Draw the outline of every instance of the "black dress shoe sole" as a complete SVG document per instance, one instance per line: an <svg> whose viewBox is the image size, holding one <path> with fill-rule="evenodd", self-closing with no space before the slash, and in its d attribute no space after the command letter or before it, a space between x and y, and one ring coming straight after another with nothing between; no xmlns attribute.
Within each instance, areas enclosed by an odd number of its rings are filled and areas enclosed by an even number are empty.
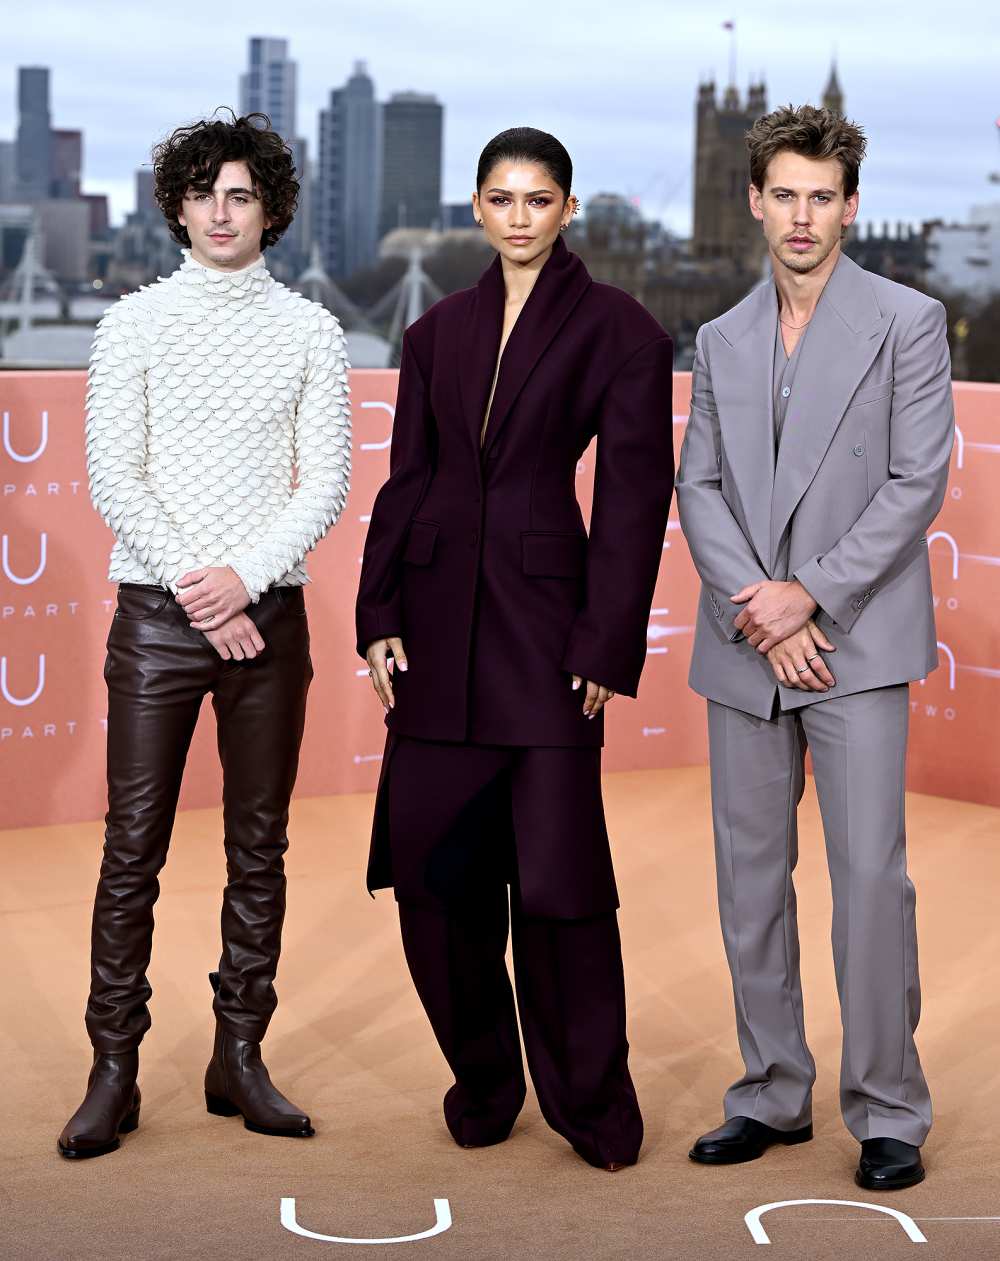
<svg viewBox="0 0 1000 1261"><path fill-rule="evenodd" d="M860 1169L855 1172L855 1182L859 1187L876 1192L886 1190L900 1190L917 1185L924 1181L926 1174L923 1167L911 1174L898 1177L892 1179L872 1177L863 1173Z"/></svg>
<svg viewBox="0 0 1000 1261"><path fill-rule="evenodd" d="M293 1129L263 1126L252 1122L244 1117L244 1126L248 1131L269 1136L295 1138L309 1138L315 1136L315 1129L310 1125L304 1128Z"/></svg>
<svg viewBox="0 0 1000 1261"><path fill-rule="evenodd" d="M95 1158L118 1150L121 1146L120 1137L116 1136L114 1139L105 1144L77 1148L64 1145L61 1141L57 1139L57 1147L60 1155L69 1160L79 1160ZM138 1128L139 1120L139 1108L125 1118L119 1127L118 1135L134 1132Z"/></svg>
<svg viewBox="0 0 1000 1261"><path fill-rule="evenodd" d="M790 1131L758 1148L733 1148L727 1152L724 1148L717 1152L699 1153L695 1147L690 1150L687 1157L694 1162L709 1165L727 1165L747 1163L760 1158L773 1146L792 1146L811 1141L813 1137L813 1130L811 1125L798 1130Z"/></svg>
<svg viewBox="0 0 1000 1261"><path fill-rule="evenodd" d="M260 1125L247 1119L236 1106L226 1099L206 1092L206 1107L208 1112L213 1115L228 1117L243 1116L244 1127L252 1132L268 1136L298 1138L308 1138L315 1135L315 1130L310 1124L303 1127L273 1127Z"/></svg>

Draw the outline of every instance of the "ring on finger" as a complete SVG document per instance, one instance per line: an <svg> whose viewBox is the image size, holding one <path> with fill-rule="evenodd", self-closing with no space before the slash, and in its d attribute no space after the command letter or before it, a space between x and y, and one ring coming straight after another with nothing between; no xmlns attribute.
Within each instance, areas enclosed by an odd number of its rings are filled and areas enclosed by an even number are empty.
<svg viewBox="0 0 1000 1261"><path fill-rule="evenodd" d="M800 675L806 672L810 669L808 662L804 666L796 668L796 673Z"/></svg>
<svg viewBox="0 0 1000 1261"><path fill-rule="evenodd" d="M820 659L820 654L816 653L806 658L807 665L813 661Z"/></svg>

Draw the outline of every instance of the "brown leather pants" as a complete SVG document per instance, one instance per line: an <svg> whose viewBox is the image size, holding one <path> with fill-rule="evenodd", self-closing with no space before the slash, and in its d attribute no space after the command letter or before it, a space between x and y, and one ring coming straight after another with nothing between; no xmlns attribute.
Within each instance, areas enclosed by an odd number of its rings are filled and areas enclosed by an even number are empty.
<svg viewBox="0 0 1000 1261"><path fill-rule="evenodd" d="M147 1004L152 992L146 977L152 946L153 908L159 893L158 874L165 862L186 758L203 698L212 693L223 773L224 825L228 880L223 897L220 984L214 1008L225 1029L242 1039L260 1041L276 1005L274 985L285 905L284 857L289 802L296 775L308 687L312 677L307 623L302 588L272 588L247 610L265 640L265 650L251 661L224 661L200 632L193 630L173 595L159 588L122 583L107 647L105 674L109 696L107 751L109 809L103 859L94 908L92 939L92 982L85 1023L96 1051L117 1054L137 1047L151 1023Z"/></svg>

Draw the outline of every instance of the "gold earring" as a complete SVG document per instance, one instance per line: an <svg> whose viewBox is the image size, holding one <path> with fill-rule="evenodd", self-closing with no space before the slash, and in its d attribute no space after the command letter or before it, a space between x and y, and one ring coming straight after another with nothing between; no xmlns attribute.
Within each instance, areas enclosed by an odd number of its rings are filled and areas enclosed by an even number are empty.
<svg viewBox="0 0 1000 1261"><path fill-rule="evenodd" d="M561 232L565 232L568 230L569 224L563 224L559 227Z"/></svg>

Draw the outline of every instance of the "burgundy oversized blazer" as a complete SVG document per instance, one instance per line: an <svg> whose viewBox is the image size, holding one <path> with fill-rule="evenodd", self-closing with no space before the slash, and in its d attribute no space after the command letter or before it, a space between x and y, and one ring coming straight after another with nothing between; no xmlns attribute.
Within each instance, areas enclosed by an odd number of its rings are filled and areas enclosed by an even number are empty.
<svg viewBox="0 0 1000 1261"><path fill-rule="evenodd" d="M499 256L474 288L443 298L408 329L404 338L388 478L375 501L365 547L356 616L359 654L378 638L401 635L409 669L394 675L395 705L386 722L394 734L437 741L526 746L595 746L603 743L603 720L582 717L582 693L570 690L572 673L635 697L645 656L647 627L673 484L671 339L643 307L623 291L592 281L582 261L559 239L519 316L502 358L483 448L480 437L500 344L505 292ZM596 433L598 440L594 502L589 540L575 493L577 463Z"/></svg>

